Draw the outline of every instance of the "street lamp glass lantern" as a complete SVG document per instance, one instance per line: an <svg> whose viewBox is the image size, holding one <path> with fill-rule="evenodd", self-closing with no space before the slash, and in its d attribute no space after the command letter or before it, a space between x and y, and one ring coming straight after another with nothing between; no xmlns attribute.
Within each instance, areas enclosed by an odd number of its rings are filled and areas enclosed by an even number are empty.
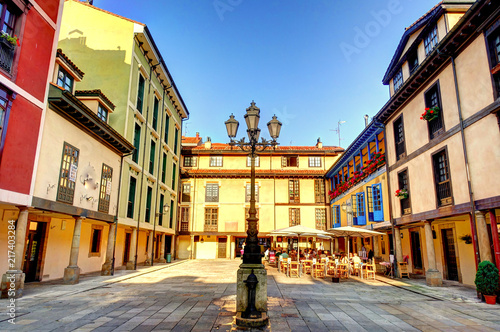
<svg viewBox="0 0 500 332"><path fill-rule="evenodd" d="M279 136L282 124L277 118L275 115L274 115L271 121L267 122L269 123L267 124L270 135L273 139L274 140L276 140Z"/></svg>
<svg viewBox="0 0 500 332"><path fill-rule="evenodd" d="M233 114L231 114L230 117L225 123L227 131L229 137L232 138L236 137L238 128L239 126L239 122L235 119Z"/></svg>
<svg viewBox="0 0 500 332"><path fill-rule="evenodd" d="M248 130L254 130L258 128L259 121L260 117L260 110L257 106L256 108L254 101L253 103L253 100L250 107L246 109L247 112L244 117L247 125Z"/></svg>

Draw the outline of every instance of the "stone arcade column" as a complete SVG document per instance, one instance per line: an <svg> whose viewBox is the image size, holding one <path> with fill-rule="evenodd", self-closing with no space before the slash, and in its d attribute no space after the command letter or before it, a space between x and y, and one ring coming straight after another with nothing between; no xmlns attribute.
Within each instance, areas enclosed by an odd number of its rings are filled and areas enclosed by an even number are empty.
<svg viewBox="0 0 500 332"><path fill-rule="evenodd" d="M401 238L401 234L400 227L395 227L395 251L397 262L402 262L403 260L402 247Z"/></svg>
<svg viewBox="0 0 500 332"><path fill-rule="evenodd" d="M476 211L476 224L478 241L480 256L481 261L489 261L494 263L491 253L490 243L487 228L485 217L485 212L481 211Z"/></svg>
<svg viewBox="0 0 500 332"><path fill-rule="evenodd" d="M426 270L426 279L427 285L436 287L437 286L442 286L442 276L441 272L437 268L436 264L435 251L433 237L431 226L431 221L425 221L424 227L425 239L427 256L428 266Z"/></svg>
<svg viewBox="0 0 500 332"><path fill-rule="evenodd" d="M339 241L337 237L335 237L334 240L334 251L335 253L339 253Z"/></svg>
<svg viewBox="0 0 500 332"><path fill-rule="evenodd" d="M155 258L152 257L153 239L153 233L152 231L148 231L148 235L147 237L148 241L146 245L147 251L146 249L147 255L146 260L144 264L147 265L151 265L151 261Z"/></svg>
<svg viewBox="0 0 500 332"><path fill-rule="evenodd" d="M160 263L164 263L166 262L165 255L165 233L161 234L161 242L159 246L160 250L160 254L159 261Z"/></svg>
<svg viewBox="0 0 500 332"><path fill-rule="evenodd" d="M380 244L380 236L373 236L373 247L374 257L379 257L380 252L379 248Z"/></svg>
<svg viewBox="0 0 500 332"><path fill-rule="evenodd" d="M4 232L7 233L7 243L10 247L8 235L12 236L12 233L8 233L8 231L15 231L15 245L14 250L11 250L4 245L5 250L13 251L14 255L9 252L7 256L15 262L8 261L8 269L6 273L2 275L1 290L1 298L9 298L9 289L10 291L10 298L20 298L23 294L25 275L22 270L24 257L28 219L29 212L27 207L21 207L17 222L15 224L13 220L8 222L8 226L13 226Z"/></svg>
<svg viewBox="0 0 500 332"><path fill-rule="evenodd" d="M81 230L82 222L86 217L78 217L75 221L75 225L74 230L72 241L71 251L69 264L67 268L65 268L64 273L63 282L70 284L75 284L79 282L80 269L77 264L78 260L80 241Z"/></svg>
<svg viewBox="0 0 500 332"><path fill-rule="evenodd" d="M231 235L227 235L226 252L226 258L227 258L231 259L231 243L232 237Z"/></svg>
<svg viewBox="0 0 500 332"><path fill-rule="evenodd" d="M111 275L111 273L113 262L113 251L114 245L116 224L115 223L111 223L109 227L107 246L106 253L105 261L103 265L102 264L101 274L102 276L106 276Z"/></svg>
<svg viewBox="0 0 500 332"><path fill-rule="evenodd" d="M129 255L129 262L126 263L126 269L129 270L134 270L135 268L135 258L136 252L137 232L137 228L134 228L131 237Z"/></svg>
<svg viewBox="0 0 500 332"><path fill-rule="evenodd" d="M190 259L194 259L196 258L195 253L195 246L194 237L192 234L190 237Z"/></svg>

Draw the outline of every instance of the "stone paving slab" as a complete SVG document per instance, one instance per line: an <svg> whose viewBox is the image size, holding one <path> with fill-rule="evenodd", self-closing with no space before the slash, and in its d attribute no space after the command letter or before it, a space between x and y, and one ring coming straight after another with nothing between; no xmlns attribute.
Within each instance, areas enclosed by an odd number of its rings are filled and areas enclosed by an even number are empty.
<svg viewBox="0 0 500 332"><path fill-rule="evenodd" d="M96 275L82 276L80 285L61 285L56 282L27 284L24 297L17 301L17 311L16 326L7 322L6 300L0 300L0 307L4 306L5 310L0 310L0 331L213 331L254 331L250 329L238 329L234 324L236 293L236 272L241 261L232 260L192 260L160 265L153 267L142 267L137 271L118 270L116 276L104 277ZM270 325L258 331L496 331L500 331L500 305L487 305L477 300L475 290L458 284L445 282L445 287L432 288L425 285L425 280L419 279L401 280L379 277L374 282L353 278L333 284L330 279L315 279L308 275L298 278L289 278L268 266L268 312Z"/></svg>

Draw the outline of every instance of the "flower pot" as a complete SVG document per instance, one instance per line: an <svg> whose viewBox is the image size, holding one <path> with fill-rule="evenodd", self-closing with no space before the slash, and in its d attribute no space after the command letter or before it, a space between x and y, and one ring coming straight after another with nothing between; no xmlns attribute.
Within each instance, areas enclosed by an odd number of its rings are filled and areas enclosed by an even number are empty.
<svg viewBox="0 0 500 332"><path fill-rule="evenodd" d="M484 295L485 300L487 304L490 304L495 305L496 303L496 295Z"/></svg>
<svg viewBox="0 0 500 332"><path fill-rule="evenodd" d="M339 277L332 277L332 282L335 283L339 283L340 279Z"/></svg>

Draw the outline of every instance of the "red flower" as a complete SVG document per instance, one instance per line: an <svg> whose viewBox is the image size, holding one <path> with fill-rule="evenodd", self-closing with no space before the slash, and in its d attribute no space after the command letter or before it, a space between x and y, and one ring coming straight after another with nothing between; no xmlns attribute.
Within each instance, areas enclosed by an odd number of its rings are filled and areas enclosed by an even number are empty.
<svg viewBox="0 0 500 332"><path fill-rule="evenodd" d="M425 108L425 112L426 111L430 110L430 108Z"/></svg>
<svg viewBox="0 0 500 332"><path fill-rule="evenodd" d="M430 110L431 115L433 113L435 112L432 110Z"/></svg>
<svg viewBox="0 0 500 332"><path fill-rule="evenodd" d="M423 117L420 117L420 119L423 119Z"/></svg>

